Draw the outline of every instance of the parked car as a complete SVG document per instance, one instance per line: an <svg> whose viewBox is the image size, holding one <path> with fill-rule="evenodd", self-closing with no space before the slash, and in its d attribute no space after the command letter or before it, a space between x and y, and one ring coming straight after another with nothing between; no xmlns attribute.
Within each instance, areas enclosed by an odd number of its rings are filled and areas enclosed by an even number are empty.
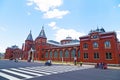
<svg viewBox="0 0 120 80"><path fill-rule="evenodd" d="M52 61L51 60L47 60L45 63L46 66L51 66L52 65Z"/></svg>

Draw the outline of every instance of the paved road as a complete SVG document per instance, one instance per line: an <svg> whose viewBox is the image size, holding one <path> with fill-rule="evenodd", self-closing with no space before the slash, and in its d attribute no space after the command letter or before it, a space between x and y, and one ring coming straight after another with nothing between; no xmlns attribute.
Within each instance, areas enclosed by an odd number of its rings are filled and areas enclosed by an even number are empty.
<svg viewBox="0 0 120 80"><path fill-rule="evenodd" d="M54 64L51 66L46 66L42 63L35 63L31 62L33 63L26 62L22 62L20 61L17 63L13 61L3 60L1 61L0 62L0 80L8 80L6 79L13 80L18 80L31 79L41 77L43 76L54 75L68 72L80 70L91 68L92 68L92 66L88 66L84 65L83 67L76 66L64 65L54 65Z"/></svg>
<svg viewBox="0 0 120 80"><path fill-rule="evenodd" d="M5 68L3 69L8 68L14 68L21 67L25 67L29 66L27 67L34 66L40 66L45 64L40 63L42 64L32 62L28 62L24 61L14 62L14 60L9 61L11 60L0 60L0 69Z"/></svg>
<svg viewBox="0 0 120 80"><path fill-rule="evenodd" d="M44 76L36 78L34 79L37 80L120 80L120 71L116 70L104 70L91 68L89 69L78 70L76 71L63 73L55 75L48 76ZM30 80L32 80L31 78Z"/></svg>
<svg viewBox="0 0 120 80"><path fill-rule="evenodd" d="M0 80L120 80L120 70L116 70L110 69L106 70L98 69L93 68L93 66L87 65L83 65L82 67L78 66L62 65L56 65L48 66L44 66L44 64L40 63L36 63L20 62L16 63L12 61L8 61L4 60L6 61L2 60L4 61L0 61Z"/></svg>

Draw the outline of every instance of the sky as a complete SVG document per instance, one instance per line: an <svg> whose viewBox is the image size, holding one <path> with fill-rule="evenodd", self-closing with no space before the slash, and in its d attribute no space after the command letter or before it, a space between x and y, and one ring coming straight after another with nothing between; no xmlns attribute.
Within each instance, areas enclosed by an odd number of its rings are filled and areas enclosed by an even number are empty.
<svg viewBox="0 0 120 80"><path fill-rule="evenodd" d="M47 40L54 40L59 42L60 40L64 39L69 36L73 38L74 39L79 39L80 36L83 36L88 34L91 29L94 30L98 28L104 28L106 32L114 31L117 33L117 37L120 41L120 0L0 0L0 52L5 52L5 51L7 47L11 47L12 45L16 45L20 48L21 48L31 30L32 32L33 39L35 40L36 38L39 34L43 25L47 38Z"/></svg>

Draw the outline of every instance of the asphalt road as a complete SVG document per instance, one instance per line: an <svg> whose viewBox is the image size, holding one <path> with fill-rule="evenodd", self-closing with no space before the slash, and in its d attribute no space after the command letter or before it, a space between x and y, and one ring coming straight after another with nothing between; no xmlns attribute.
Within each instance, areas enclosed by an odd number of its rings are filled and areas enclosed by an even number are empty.
<svg viewBox="0 0 120 80"><path fill-rule="evenodd" d="M38 63L34 62L28 63L30 62L21 61L17 63L13 61L4 60L0 60L0 74L4 73L5 74L12 75L13 76L18 77L22 80L120 80L120 70L114 69L109 69L105 70L101 69L96 69L92 67L92 68L88 66L84 65L82 67L67 65L58 65L46 66L45 67L43 63ZM20 72L18 71L14 71L17 70L21 70L22 72L20 73L23 73L19 75L17 73L12 74L11 72L8 74L8 70L9 71ZM39 76L31 77L33 75L31 74L38 75L42 73L42 72L46 72L47 74L42 76ZM9 80L7 79L2 75L0 75L0 80ZM28 74L31 76L27 76L28 77L30 78L23 78L23 77L27 77L24 75L28 75ZM26 72L27 73L20 77L20 75L21 75L26 71ZM48 74L49 72L51 74ZM17 75L19 76L16 76Z"/></svg>
<svg viewBox="0 0 120 80"><path fill-rule="evenodd" d="M83 69L85 70L80 70L71 72L63 73L54 75L44 76L32 79L28 79L31 80L120 80L120 70L108 70L94 69Z"/></svg>
<svg viewBox="0 0 120 80"><path fill-rule="evenodd" d="M24 67L28 67L32 66L30 67L35 66L40 66L45 65L43 63L39 63L33 62L22 61L14 62L14 60L0 60L0 69L5 68L3 69L11 68Z"/></svg>

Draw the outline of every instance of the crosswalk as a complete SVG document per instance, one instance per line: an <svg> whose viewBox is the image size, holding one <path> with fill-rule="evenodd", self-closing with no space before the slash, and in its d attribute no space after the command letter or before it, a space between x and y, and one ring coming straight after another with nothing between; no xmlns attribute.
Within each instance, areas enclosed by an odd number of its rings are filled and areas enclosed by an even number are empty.
<svg viewBox="0 0 120 80"><path fill-rule="evenodd" d="M86 65L88 66L85 65L81 67L79 66L80 67L76 66L68 66L64 65L66 66L60 65L62 66L42 66L30 67L26 67L12 68L4 69L0 69L0 79L1 77L6 79L7 80L24 80L37 77L49 75L63 73L71 71L81 70L86 69L92 68L94 66L90 66Z"/></svg>

